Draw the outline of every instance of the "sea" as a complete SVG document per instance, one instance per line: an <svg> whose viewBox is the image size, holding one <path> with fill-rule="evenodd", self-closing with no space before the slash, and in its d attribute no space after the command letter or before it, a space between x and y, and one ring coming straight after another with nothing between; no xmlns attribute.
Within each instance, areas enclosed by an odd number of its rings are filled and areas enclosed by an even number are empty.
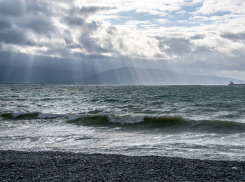
<svg viewBox="0 0 245 182"><path fill-rule="evenodd" d="M245 161L245 86L141 86L92 86L70 85L0 85L0 150L33 151L54 151L90 153L119 154L133 156L149 156L153 155L196 159Z"/></svg>

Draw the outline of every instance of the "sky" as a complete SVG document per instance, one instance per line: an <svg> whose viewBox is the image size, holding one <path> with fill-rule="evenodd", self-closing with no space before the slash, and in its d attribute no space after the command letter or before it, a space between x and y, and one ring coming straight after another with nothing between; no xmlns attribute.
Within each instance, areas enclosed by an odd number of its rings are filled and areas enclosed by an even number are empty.
<svg viewBox="0 0 245 182"><path fill-rule="evenodd" d="M0 65L23 66L41 66L59 69L69 69L78 70L82 67L92 67L96 70L101 71L114 68L129 66L133 66L145 68L155 68L189 74L211 75L241 79L245 80L245 0L153 0L149 1L143 0L54 0L0 0Z"/></svg>

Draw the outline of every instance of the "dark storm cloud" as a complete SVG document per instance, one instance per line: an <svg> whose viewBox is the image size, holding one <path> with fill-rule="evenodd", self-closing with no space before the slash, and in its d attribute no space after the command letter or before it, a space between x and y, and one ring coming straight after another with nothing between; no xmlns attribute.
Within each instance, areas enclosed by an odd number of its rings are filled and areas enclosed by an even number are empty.
<svg viewBox="0 0 245 182"><path fill-rule="evenodd" d="M5 16L3 15L8 16L18 17L20 16L25 12L25 8L22 2L23 1L15 0L0 0L0 15Z"/></svg>
<svg viewBox="0 0 245 182"><path fill-rule="evenodd" d="M39 34L47 34L53 31L55 31L56 28L55 27L53 24L52 20L50 20L47 16L43 15L44 16L34 17L29 17L23 21L26 21L24 22L17 23L17 25L24 28L33 30L34 31Z"/></svg>
<svg viewBox="0 0 245 182"><path fill-rule="evenodd" d="M3 18L0 21L0 42L6 44L27 45L32 46L37 45L32 41L28 40L29 34L31 30L38 34L48 34L55 31L55 27L53 24L52 19L46 15L50 15L50 8L47 8L45 1L41 2L42 1L35 1L13 0L7 0L9 1L0 0L0 16Z"/></svg>
<svg viewBox="0 0 245 182"><path fill-rule="evenodd" d="M2 42L12 44L18 44L18 45L27 43L28 40L27 37L21 30L17 29L13 29L9 30L5 32L0 32L0 42Z"/></svg>
<svg viewBox="0 0 245 182"><path fill-rule="evenodd" d="M6 21L0 21L0 45L25 45L37 48L45 48L43 49L35 49L35 54L44 55L49 56L49 55L68 58L73 57L77 58L77 55L71 53L73 49L82 50L90 54L98 56L87 57L87 59L99 59L98 55L109 51L99 46L96 41L91 36L101 25L101 23L95 21L89 22L86 21L89 16L97 12L110 10L116 8L93 6L84 6L80 9L79 7L74 5L71 1L63 0L64 3L69 3L69 7L65 8L57 6L62 9L57 9L56 5L62 1L55 1L49 2L44 0L40 1L35 0L31 1L17 0L15 1L11 0L7 2L0 0L0 10L4 9L0 14L4 14ZM61 28L55 24L54 20L65 25ZM103 59L103 55L99 58ZM75 32L76 36L73 36ZM38 40L42 39L42 41Z"/></svg>
<svg viewBox="0 0 245 182"><path fill-rule="evenodd" d="M11 27L11 23L10 23L6 21L1 21L0 19L0 32L2 30L6 30L10 28Z"/></svg>
<svg viewBox="0 0 245 182"><path fill-rule="evenodd" d="M33 47L45 47L45 49L36 50L36 53L41 54L48 55L69 56L71 49L76 47L82 50L86 50L89 53L95 53L108 52L108 51L100 47L91 36L101 25L100 23L93 21L89 23L85 20L91 15L101 11L106 11L117 8L94 6L84 6L81 8L73 4L74 1L63 0L59 1L33 0L29 1L23 0L0 0L0 15L5 19L0 21L0 41L1 45L7 44L16 45L25 45ZM59 6L60 1L68 4L68 8L64 8L63 6ZM74 43L74 31L76 31L76 38L79 37L75 42L79 41L80 44ZM55 24L54 20L59 23L63 23L64 27L60 27ZM61 42L63 38L64 42ZM39 41L41 39L44 41Z"/></svg>

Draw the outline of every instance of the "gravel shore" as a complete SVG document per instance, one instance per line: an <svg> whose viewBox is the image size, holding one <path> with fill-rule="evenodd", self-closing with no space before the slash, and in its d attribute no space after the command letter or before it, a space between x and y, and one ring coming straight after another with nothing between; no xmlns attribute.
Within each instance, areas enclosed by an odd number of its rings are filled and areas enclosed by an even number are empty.
<svg viewBox="0 0 245 182"><path fill-rule="evenodd" d="M216 161L200 160L177 158L173 158L157 156L130 156L116 155L94 154L71 153L55 152L29 152L7 151L0 151L0 181L148 181L229 181L245 181L245 162L227 161Z"/></svg>

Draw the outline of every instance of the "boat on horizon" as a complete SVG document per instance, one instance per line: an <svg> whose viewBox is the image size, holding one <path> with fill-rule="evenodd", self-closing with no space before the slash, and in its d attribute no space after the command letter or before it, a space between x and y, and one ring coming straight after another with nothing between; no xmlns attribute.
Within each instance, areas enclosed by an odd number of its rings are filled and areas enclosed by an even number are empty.
<svg viewBox="0 0 245 182"><path fill-rule="evenodd" d="M235 84L232 82L231 81L228 85L234 86L232 85L236 86L237 85L241 85L245 86L245 83L244 85L241 81L241 84Z"/></svg>

